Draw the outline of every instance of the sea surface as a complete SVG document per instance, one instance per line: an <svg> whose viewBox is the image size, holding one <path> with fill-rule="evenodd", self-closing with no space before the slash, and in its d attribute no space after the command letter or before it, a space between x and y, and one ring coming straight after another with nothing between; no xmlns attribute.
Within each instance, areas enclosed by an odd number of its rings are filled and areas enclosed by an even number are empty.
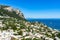
<svg viewBox="0 0 60 40"><path fill-rule="evenodd" d="M48 26L48 27L52 27L51 28L60 30L60 19L27 19L28 21L33 22L37 21L42 23Z"/></svg>

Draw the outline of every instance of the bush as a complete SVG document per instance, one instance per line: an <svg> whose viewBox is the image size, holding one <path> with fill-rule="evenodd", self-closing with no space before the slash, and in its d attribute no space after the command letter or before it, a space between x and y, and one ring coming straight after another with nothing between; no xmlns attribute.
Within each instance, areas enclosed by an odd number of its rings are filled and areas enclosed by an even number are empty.
<svg viewBox="0 0 60 40"><path fill-rule="evenodd" d="M31 38L27 38L24 40L33 40Z"/></svg>
<svg viewBox="0 0 60 40"><path fill-rule="evenodd" d="M58 33L57 36L58 37L60 38L60 33Z"/></svg>
<svg viewBox="0 0 60 40"><path fill-rule="evenodd" d="M18 33L18 35L23 35L23 32L20 30Z"/></svg>
<svg viewBox="0 0 60 40"><path fill-rule="evenodd" d="M32 40L41 40L39 38L35 38Z"/></svg>

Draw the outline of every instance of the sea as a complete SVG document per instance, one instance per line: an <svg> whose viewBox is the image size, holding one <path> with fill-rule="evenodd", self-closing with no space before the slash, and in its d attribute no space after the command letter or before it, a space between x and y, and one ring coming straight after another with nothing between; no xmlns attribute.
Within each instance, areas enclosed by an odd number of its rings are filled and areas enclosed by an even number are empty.
<svg viewBox="0 0 60 40"><path fill-rule="evenodd" d="M53 28L54 29L60 30L60 19L35 19L31 18L29 19L30 18L26 19L31 22L35 22L36 21L44 24L48 26L49 27Z"/></svg>

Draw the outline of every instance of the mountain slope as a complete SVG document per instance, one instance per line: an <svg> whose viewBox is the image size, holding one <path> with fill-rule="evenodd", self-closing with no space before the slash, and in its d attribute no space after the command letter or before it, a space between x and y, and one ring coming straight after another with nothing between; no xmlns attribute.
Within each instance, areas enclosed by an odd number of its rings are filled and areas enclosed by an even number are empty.
<svg viewBox="0 0 60 40"><path fill-rule="evenodd" d="M7 16L16 18L23 19L24 19L24 17L23 13L20 13L22 12L16 9L11 8L13 7L8 6L0 5L0 15L3 16Z"/></svg>
<svg viewBox="0 0 60 40"><path fill-rule="evenodd" d="M9 6L4 6L4 5L0 6L0 31L8 31L9 33L13 33L9 36L13 35L11 40L13 39L13 40L18 40L19 38L20 40L60 40L60 31L56 30L56 29L53 29L49 27L48 26L38 22L29 22L29 21L26 21L26 19L24 18L24 15L19 11L20 10L14 9ZM13 38L13 37L15 37ZM3 33L3 32L2 32ZM15 39L14 39L15 38Z"/></svg>

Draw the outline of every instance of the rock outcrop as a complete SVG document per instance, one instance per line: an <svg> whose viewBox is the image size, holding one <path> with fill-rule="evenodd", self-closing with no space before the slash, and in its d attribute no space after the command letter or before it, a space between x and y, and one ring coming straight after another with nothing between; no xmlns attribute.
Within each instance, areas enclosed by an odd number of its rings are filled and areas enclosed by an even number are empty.
<svg viewBox="0 0 60 40"><path fill-rule="evenodd" d="M13 7L8 6L0 5L0 14L3 15L5 14L5 17L7 15L11 17L23 18L24 20L24 15L23 14L20 10L12 8Z"/></svg>

